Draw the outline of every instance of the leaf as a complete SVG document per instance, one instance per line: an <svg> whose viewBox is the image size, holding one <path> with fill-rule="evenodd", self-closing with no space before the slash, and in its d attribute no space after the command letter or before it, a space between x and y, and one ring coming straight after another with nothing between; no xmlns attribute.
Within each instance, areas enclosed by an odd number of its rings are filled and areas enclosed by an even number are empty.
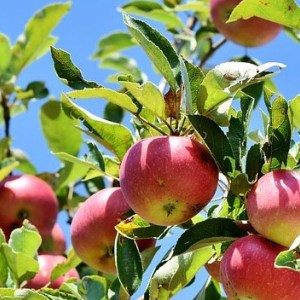
<svg viewBox="0 0 300 300"><path fill-rule="evenodd" d="M67 96L63 94L61 99L62 105L64 111L68 117L82 120L83 124L87 127L89 131L97 141L103 145L108 149L113 152L117 155L119 159L123 159L122 158L130 147L134 142L130 131L125 126L102 119L90 113L89 112L73 103Z"/></svg>
<svg viewBox="0 0 300 300"><path fill-rule="evenodd" d="M148 109L155 115L164 120L166 118L165 103L164 98L157 86L150 82L146 82L145 84L141 85L137 83L133 82L120 81L120 85L121 84L138 100L137 101Z"/></svg>
<svg viewBox="0 0 300 300"><path fill-rule="evenodd" d="M290 146L291 136L291 128L288 115L288 105L286 101L283 97L279 96L273 101L270 114L271 114L271 117L268 136L269 142L264 145L264 150L269 161L269 165L271 169L275 169L280 168L282 164L286 165L287 161L288 154Z"/></svg>
<svg viewBox="0 0 300 300"><path fill-rule="evenodd" d="M294 0L264 0L263 2L259 0L245 0L238 4L232 12L228 21L228 22L232 22L237 20L241 18L245 19L249 19L250 17L255 16L284 25L284 26L291 27L295 29L300 29L300 8Z"/></svg>
<svg viewBox="0 0 300 300"><path fill-rule="evenodd" d="M74 98L81 99L102 98L111 102L129 111L129 112L136 113L138 110L137 106L135 105L130 97L123 93L120 93L110 89L106 88L84 88L86 89L75 91L74 91L67 93L68 96L74 99Z"/></svg>
<svg viewBox="0 0 300 300"><path fill-rule="evenodd" d="M172 258L168 260L156 270L150 282L150 299L154 299L167 300L169 299L178 292L190 282L194 277L202 266L210 259L213 254L213 250L212 247L207 247L191 252L182 254L177 256L173 256Z"/></svg>
<svg viewBox="0 0 300 300"><path fill-rule="evenodd" d="M11 46L9 37L8 37L2 33L0 33L0 72L1 76L2 74L7 68L8 67L11 60Z"/></svg>
<svg viewBox="0 0 300 300"><path fill-rule="evenodd" d="M157 69L164 77L174 91L181 85L180 64L179 59L174 49L168 40L157 31L142 21L132 18L125 14L124 15L124 21L129 30L133 36L137 41L143 48Z"/></svg>
<svg viewBox="0 0 300 300"><path fill-rule="evenodd" d="M141 284L142 281L143 271L142 263L138 248L134 240L128 239L122 236L117 235L115 242L115 258L118 277L122 285L129 295L133 295L137 290Z"/></svg>
<svg viewBox="0 0 300 300"><path fill-rule="evenodd" d="M234 221L230 219L224 218L213 218L211 219L207 219L203 221L196 224L189 229L184 232L178 239L173 252L173 256L192 251L218 243L235 240L237 238L244 236L245 232L238 228Z"/></svg>
<svg viewBox="0 0 300 300"><path fill-rule="evenodd" d="M110 102L108 102L105 107L103 115L106 120L117 123L121 123L123 119L124 115L124 110L119 106Z"/></svg>
<svg viewBox="0 0 300 300"><path fill-rule="evenodd" d="M51 32L57 25L66 13L69 11L71 4L69 1L64 3L58 3L47 6L35 14L26 25L24 35L21 36L13 47L12 50L12 55L11 62L9 66L9 71L16 75L25 67L38 57L45 53L49 46L54 43L54 38L49 35Z"/></svg>
<svg viewBox="0 0 300 300"><path fill-rule="evenodd" d="M50 100L41 107L40 114L40 120L42 128L43 133L47 141L48 145L52 152L57 152L64 151L70 154L76 156L79 152L81 147L82 141L82 137L81 132L73 128L80 123L76 120L70 120L62 111L60 102L54 100Z"/></svg>
<svg viewBox="0 0 300 300"><path fill-rule="evenodd" d="M51 281L53 281L57 279L58 277L62 276L66 273L74 268L80 264L81 262L80 258L77 256L73 248L68 253L68 255L66 261L58 264L55 267L52 271L51 274Z"/></svg>
<svg viewBox="0 0 300 300"><path fill-rule="evenodd" d="M19 163L15 158L11 157L5 159L0 162L0 181L2 180L11 173L14 169L18 167Z"/></svg>
<svg viewBox="0 0 300 300"><path fill-rule="evenodd" d="M35 167L30 161L26 154L21 150L19 149L11 149L11 154L17 161L20 164L15 168L23 173L30 174L36 174L37 172L37 171Z"/></svg>
<svg viewBox="0 0 300 300"><path fill-rule="evenodd" d="M210 277L208 279L200 291L194 299L195 300L221 300L225 298L222 298L221 293L220 283Z"/></svg>
<svg viewBox="0 0 300 300"><path fill-rule="evenodd" d="M241 173L240 173L232 179L230 187L231 192L235 195L239 196L240 195L246 195L246 194L250 189L252 185L250 183L248 179L247 174Z"/></svg>
<svg viewBox="0 0 300 300"><path fill-rule="evenodd" d="M143 219L139 216L137 215L133 215L133 216L129 218L124 221L122 221L115 226L116 230L122 235L132 239L156 238L159 238L167 232L169 228L163 227L165 226L160 226L151 224Z"/></svg>
<svg viewBox="0 0 300 300"><path fill-rule="evenodd" d="M278 254L275 260L275 267L278 268L285 268L300 272L300 260L298 256L296 251L293 249L290 249L283 251Z"/></svg>
<svg viewBox="0 0 300 300"><path fill-rule="evenodd" d="M87 88L102 87L95 82L90 81L86 81L83 77L81 71L74 65L72 61L69 53L61 49L55 48L52 45L51 49L51 53L54 64L55 69L58 76L64 83L72 88L80 90L80 89Z"/></svg>
<svg viewBox="0 0 300 300"><path fill-rule="evenodd" d="M240 90L252 84L263 81L268 78L276 74L279 70L270 71L275 68L281 69L285 67L285 65L278 63L266 63L259 66L251 63L241 62L227 62L219 65L214 68L207 73L200 87L199 97L198 99L197 106L200 113L209 116L214 120L221 119L223 124L223 120L228 113L231 103L231 101Z"/></svg>
<svg viewBox="0 0 300 300"><path fill-rule="evenodd" d="M125 57L118 54L114 54L101 60L99 67L109 69L116 70L124 74L128 75L128 74L133 76L134 80L138 82L142 82L144 80L145 74L142 73L138 67L136 62L134 59ZM119 75L114 76L119 78ZM118 81L118 78L116 78L115 81Z"/></svg>
<svg viewBox="0 0 300 300"><path fill-rule="evenodd" d="M8 277L8 266L4 255L1 250L1 247L2 243L5 243L5 236L1 228L0 230L0 271L1 269L0 276L0 287L5 286L6 286L6 282ZM0 297L1 295L1 291L0 292ZM0 289L1 290L1 287Z"/></svg>
<svg viewBox="0 0 300 300"><path fill-rule="evenodd" d="M250 148L247 154L246 163L246 173L250 182L256 181L260 176L261 178L261 171L263 164L264 163L262 150L260 145L259 144L255 144L250 147Z"/></svg>
<svg viewBox="0 0 300 300"><path fill-rule="evenodd" d="M101 38L99 42L98 43L98 47L97 51L93 56L94 59L102 59L122 50L129 48L136 45L137 44L136 42L131 35L125 32L113 32L106 36Z"/></svg>
<svg viewBox="0 0 300 300"><path fill-rule="evenodd" d="M80 292L84 297L84 299L89 300L96 300L94 299L101 300L107 300L108 283L106 279L106 278L95 275L91 275L89 276L84 276L81 281L81 283L79 287Z"/></svg>
<svg viewBox="0 0 300 300"><path fill-rule="evenodd" d="M31 300L48 300L49 298L41 294L37 291L35 291L31 289L27 289L21 288L23 289L16 289L14 293L14 299Z"/></svg>
<svg viewBox="0 0 300 300"><path fill-rule="evenodd" d="M290 101L289 102L289 114L291 125L292 125L296 128L300 129L300 109L299 111L300 103L300 95L298 95L295 97Z"/></svg>
<svg viewBox="0 0 300 300"><path fill-rule="evenodd" d="M206 117L197 115L193 115L188 117L193 126L198 132L201 136L212 153L221 170L224 174L228 174L232 173L234 169L234 165L233 158L234 157L232 149L228 139L220 127L215 123L211 120Z"/></svg>
<svg viewBox="0 0 300 300"><path fill-rule="evenodd" d="M165 10L163 6L156 2L152 1L131 1L120 8L127 13L135 14L141 16L143 16L156 21L160 22L165 25L168 30L183 29L183 25L180 19L177 15L170 11Z"/></svg>

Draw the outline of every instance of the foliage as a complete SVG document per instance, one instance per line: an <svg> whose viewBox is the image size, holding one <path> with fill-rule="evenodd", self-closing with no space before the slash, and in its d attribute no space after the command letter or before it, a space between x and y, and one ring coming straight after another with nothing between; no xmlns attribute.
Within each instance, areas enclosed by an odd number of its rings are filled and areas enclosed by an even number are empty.
<svg viewBox="0 0 300 300"><path fill-rule="evenodd" d="M288 102L272 84L272 77L280 72L285 66L278 61L257 65L253 62L231 61L209 68L206 63L224 43L224 39L214 42L219 36L210 19L208 1L132 1L122 6L124 23L128 30L111 33L101 38L93 58L99 61L99 66L113 69L112 80L116 83L117 89L109 88L100 83L86 79L67 51L53 47L56 39L50 34L70 9L70 2L52 4L39 11L26 25L23 39L19 39L13 46L5 34L0 33L0 91L2 115L0 119L5 129L5 136L0 142L0 180L15 170L35 174L36 170L24 153L11 147L10 122L15 115L25 112L32 99L49 98L42 106L40 116L42 131L50 151L61 161L61 168L54 174L50 174L52 185L59 199L61 210L66 210L71 221L74 211L86 196L80 193L83 185L91 195L95 190L95 180L104 186L118 185L119 166L127 150L137 141L148 136L165 135L187 135L207 145L218 165L220 172L220 187L215 200L198 216L186 223L173 227L156 226L134 215L115 226L118 233L115 243L116 277L95 273L84 274L81 261L71 249L66 263L57 266L52 273L53 279L74 267L81 270L81 280L77 282L70 280L57 290L46 288L36 291L22 288L23 284L37 273L38 267L36 256L41 239L37 231L27 223L12 233L9 241L0 231L0 299L128 299L138 291L144 280L147 284L143 291L145 299L168 299L193 282L195 277L212 256L220 256L229 243L248 233L236 226L236 221L246 219L245 204L247 193L260 176L274 169L298 169L300 160L300 149L296 133L300 129L299 94ZM258 16L281 23L294 32L299 31L299 7L292 1L268 1L269 10L260 9L261 1L245 0L231 13L230 22L243 17ZM72 90L62 92L60 101L48 97L48 91L44 82L31 82L24 88L17 87L16 81L21 71L50 50L57 77ZM159 86L148 80L133 58L124 57L123 51L131 47L141 47L163 80ZM181 232L175 244L160 261L155 260L158 249L140 253L135 241L142 238L155 238L161 246L165 243L168 236L177 230ZM209 278L204 286L200 287L196 299L224 299L219 283ZM299 270L299 260L295 254L297 246L281 254L277 261L277 265ZM107 102L104 117L99 117L97 112L91 112L79 104L88 99L100 99ZM262 110L261 116L266 132L249 131L252 115L258 105ZM160 23L165 29L164 34L144 20L131 16L136 15ZM131 123L133 129L123 122L125 116ZM55 128L64 128L59 137L56 133ZM87 153L82 155L83 145L87 145ZM151 272L145 272L151 261ZM188 12L188 19L181 12Z"/></svg>

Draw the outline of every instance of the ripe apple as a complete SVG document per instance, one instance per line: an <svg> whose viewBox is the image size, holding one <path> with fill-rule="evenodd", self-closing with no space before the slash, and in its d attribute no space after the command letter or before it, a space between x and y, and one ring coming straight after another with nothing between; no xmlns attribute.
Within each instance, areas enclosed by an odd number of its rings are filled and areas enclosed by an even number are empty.
<svg viewBox="0 0 300 300"><path fill-rule="evenodd" d="M221 281L229 300L243 299L270 300L291 300L300 299L300 273L286 268L274 268L275 257L282 251L287 249L260 236L254 235L249 235L236 240L225 252L221 261Z"/></svg>
<svg viewBox="0 0 300 300"><path fill-rule="evenodd" d="M257 232L269 239L284 246L289 247L300 233L300 173L296 171L286 170L275 170L264 175L257 181L250 191L246 202L247 212L250 222Z"/></svg>
<svg viewBox="0 0 300 300"><path fill-rule="evenodd" d="M144 219L153 224L165 226L180 224L188 220L197 214L201 209L207 205L215 193L218 182L218 168L214 160L205 146L194 140L188 137L171 136L145 138L132 146L127 152L123 159L120 169L120 185L126 200L131 208Z"/></svg>
<svg viewBox="0 0 300 300"><path fill-rule="evenodd" d="M115 274L116 272L114 256L114 245L116 234L117 233L115 227L119 222L125 219L125 214L130 208L125 200L122 192L119 187L102 189L91 196L80 206L73 219L71 225L71 239L74 250L84 263L102 272ZM140 250L153 246L153 241L147 239L138 241L141 246Z"/></svg>
<svg viewBox="0 0 300 300"><path fill-rule="evenodd" d="M210 276L214 279L219 282L221 282L220 270L221 260L222 259L218 259L212 258L204 265L206 270Z"/></svg>
<svg viewBox="0 0 300 300"><path fill-rule="evenodd" d="M57 264L62 263L67 259L63 255L46 254L39 254L38 257L39 267L39 271L34 278L26 283L25 288L40 289L46 285L50 288L57 289L68 279L73 278L79 279L79 274L75 268L71 270L64 275L58 278L54 281L50 283L51 273L52 271Z"/></svg>
<svg viewBox="0 0 300 300"><path fill-rule="evenodd" d="M42 244L39 250L39 253L49 253L61 255L65 253L66 249L66 241L64 233L62 229L58 223L55 223L55 224L51 232L51 235L44 238L42 242Z"/></svg>
<svg viewBox="0 0 300 300"><path fill-rule="evenodd" d="M35 176L28 174L9 176L0 183L0 225L6 236L8 238L12 230L21 226L25 218L26 219L37 228L42 237L50 235L57 218L58 212L58 202L55 194L51 187L43 180Z"/></svg>
<svg viewBox="0 0 300 300"><path fill-rule="evenodd" d="M253 47L260 46L269 42L275 38L278 35L282 28L282 26L276 23L263 19L257 17L253 17L249 19L245 20L241 19L231 23L226 23L226 22L234 8L242 1L240 0L211 0L210 2L211 16L214 23L219 32L223 35L228 39L234 42L243 46L249 47Z"/></svg>

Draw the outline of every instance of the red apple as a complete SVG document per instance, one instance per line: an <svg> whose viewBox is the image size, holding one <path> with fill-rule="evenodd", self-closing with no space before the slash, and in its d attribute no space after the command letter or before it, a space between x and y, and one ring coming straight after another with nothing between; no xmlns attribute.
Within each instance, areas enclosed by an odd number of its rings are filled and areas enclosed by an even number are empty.
<svg viewBox="0 0 300 300"><path fill-rule="evenodd" d="M274 268L275 257L282 251L287 249L260 236L254 235L250 235L236 240L225 252L221 261L221 281L229 300L245 299L268 300L291 300L300 299L300 273L286 268Z"/></svg>
<svg viewBox="0 0 300 300"><path fill-rule="evenodd" d="M131 208L144 219L154 224L165 226L180 224L188 220L197 214L201 209L207 205L215 193L218 182L218 167L205 146L194 140L188 137L168 136L143 139L132 146L128 151L123 159L120 169L120 184L126 200Z"/></svg>
<svg viewBox="0 0 300 300"><path fill-rule="evenodd" d="M51 232L51 235L44 238L42 242L42 244L39 250L39 253L49 253L61 255L65 253L66 249L66 241L64 233L62 229L58 223L55 223L55 224Z"/></svg>
<svg viewBox="0 0 300 300"><path fill-rule="evenodd" d="M296 171L286 170L277 170L268 173L261 177L252 188L248 196L246 204L248 217L250 222L257 232L269 239L284 246L289 247L300 233L300 173Z"/></svg>
<svg viewBox="0 0 300 300"><path fill-rule="evenodd" d="M114 256L114 245L116 234L117 233L115 227L120 221L125 219L124 215L130 208L125 200L122 192L119 187L103 189L89 197L79 208L72 221L71 228L71 239L73 247L78 256L88 265L102 272L115 274L116 272ZM153 241L145 240L141 240L137 243L142 245L140 250L153 246Z"/></svg>
<svg viewBox="0 0 300 300"><path fill-rule="evenodd" d="M253 17L249 19L245 20L241 19L231 23L226 23L226 22L234 8L242 1L240 0L210 0L211 16L214 23L219 32L223 35L228 39L238 44L248 47L253 47L260 46L269 42L275 38L278 35L282 28L282 26L276 23L263 19L257 17Z"/></svg>
<svg viewBox="0 0 300 300"><path fill-rule="evenodd" d="M214 279L219 282L221 282L220 270L221 260L222 259L213 259L215 258L211 259L204 265L206 270L207 270L208 274Z"/></svg>
<svg viewBox="0 0 300 300"><path fill-rule="evenodd" d="M10 176L8 177L0 183L0 226L3 230L7 238L8 238L12 230L21 226L24 220L27 219L37 228L42 237L50 235L57 218L58 212L58 202L55 194L51 187L43 180L33 175L24 174L22 175Z"/></svg>
<svg viewBox="0 0 300 300"><path fill-rule="evenodd" d="M74 278L79 279L79 275L76 269L71 270L64 275L58 278L54 282L50 282L51 273L55 266L60 263L63 263L66 259L65 257L60 255L46 254L40 254L38 257L39 267L39 271L34 278L27 282L25 288L39 289L47 285L48 288L58 289L67 279Z"/></svg>

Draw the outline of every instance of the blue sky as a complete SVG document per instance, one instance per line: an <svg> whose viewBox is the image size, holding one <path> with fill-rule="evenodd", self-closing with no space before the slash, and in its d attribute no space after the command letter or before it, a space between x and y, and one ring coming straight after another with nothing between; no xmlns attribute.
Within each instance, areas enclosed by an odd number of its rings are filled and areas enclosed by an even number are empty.
<svg viewBox="0 0 300 300"><path fill-rule="evenodd" d="M56 47L61 48L71 53L73 61L82 71L86 79L92 80L106 85L105 78L112 73L108 70L99 70L98 62L90 58L95 51L100 37L116 30L127 30L123 24L121 15L116 8L127 1L109 1L91 0L83 1L75 0L69 13L54 31L54 35L59 37ZM50 171L56 171L59 167L59 162L50 152L42 135L38 117L40 106L47 100L40 100L31 104L28 112L17 117L12 120L11 131L13 138L13 146L21 149L27 153L39 172ZM300 91L300 78L299 73L300 65L299 52L300 46L283 32L274 41L263 47L248 49L248 55L256 58L263 63L273 61L284 63L288 67L275 77L275 81L282 94L288 99L295 97ZM23 32L25 24L35 11L52 2L44 0L27 1L12 0L8 1L2 1L0 13L0 31L10 37L12 43L14 43L19 34ZM23 71L17 83L24 87L32 80L42 80L46 82L51 94L58 99L61 93L70 90L61 83L55 74L50 54L48 54ZM229 42L210 60L210 65L218 64L245 53L245 49ZM154 73L148 60L142 50L135 48L128 53L136 58L142 70L147 73L151 81L158 83L160 78ZM100 100L89 104L89 108L92 112L101 114L103 107ZM254 127L261 121L254 119L252 126ZM1 128L1 135L4 135L3 128ZM65 222L61 216L60 223Z"/></svg>

